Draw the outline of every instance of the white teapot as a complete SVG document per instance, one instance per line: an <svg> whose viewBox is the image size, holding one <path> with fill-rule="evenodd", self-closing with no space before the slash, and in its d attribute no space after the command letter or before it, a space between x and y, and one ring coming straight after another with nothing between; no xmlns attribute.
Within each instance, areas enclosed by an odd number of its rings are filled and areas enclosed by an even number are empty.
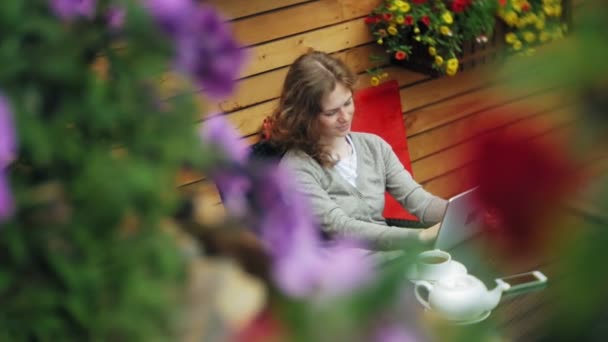
<svg viewBox="0 0 608 342"><path fill-rule="evenodd" d="M446 319L456 321L461 321L474 320L487 314L498 305L503 291L509 289L511 285L504 283L499 283L493 290L489 291L483 283L477 278L468 274L460 274L441 279L434 284L424 281L417 281L415 289L415 295L419 302L429 310L438 314ZM427 289L428 293L428 299L424 299L420 292L421 287Z"/></svg>

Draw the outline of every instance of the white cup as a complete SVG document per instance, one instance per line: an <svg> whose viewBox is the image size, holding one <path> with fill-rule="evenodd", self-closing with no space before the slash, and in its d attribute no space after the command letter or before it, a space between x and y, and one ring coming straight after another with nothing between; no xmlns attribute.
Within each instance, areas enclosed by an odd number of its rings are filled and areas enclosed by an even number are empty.
<svg viewBox="0 0 608 342"><path fill-rule="evenodd" d="M423 252L417 255L415 265L417 273L417 278L423 280L436 281L446 275L450 274L452 266L452 262L451 255L447 252L437 249Z"/></svg>

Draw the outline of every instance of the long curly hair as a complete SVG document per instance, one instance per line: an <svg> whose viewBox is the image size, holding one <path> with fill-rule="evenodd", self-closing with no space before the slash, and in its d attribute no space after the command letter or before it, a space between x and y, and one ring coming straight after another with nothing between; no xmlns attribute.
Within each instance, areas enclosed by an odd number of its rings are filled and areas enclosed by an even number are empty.
<svg viewBox="0 0 608 342"><path fill-rule="evenodd" d="M294 149L303 151L325 167L336 164L320 142L321 135L318 117L323 110L321 104L323 97L332 92L339 83L352 90L356 82L356 75L340 60L325 53L317 51L312 51L298 57L290 67L284 82L278 106L271 116L270 143L277 148L284 151Z"/></svg>

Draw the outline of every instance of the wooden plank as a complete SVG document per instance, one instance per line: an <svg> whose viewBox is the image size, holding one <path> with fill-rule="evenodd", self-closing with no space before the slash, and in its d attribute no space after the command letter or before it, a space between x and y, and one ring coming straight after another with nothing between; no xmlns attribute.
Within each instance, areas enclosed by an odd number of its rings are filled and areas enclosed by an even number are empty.
<svg viewBox="0 0 608 342"><path fill-rule="evenodd" d="M248 50L249 58L249 63L241 77L249 76L285 66L291 64L297 57L311 49L323 51L330 53L358 46L370 42L372 38L363 20L355 19L343 23L297 35L263 44L253 47Z"/></svg>
<svg viewBox="0 0 608 342"><path fill-rule="evenodd" d="M473 187L476 183L472 176L474 163L461 168L453 170L441 176L428 181L419 183L424 187L424 189L442 198L446 199Z"/></svg>
<svg viewBox="0 0 608 342"><path fill-rule="evenodd" d="M217 105L217 111L227 113L244 108L251 105L278 98L289 66L280 68L240 80L234 93L231 97ZM354 72L359 73L375 65L367 58L373 54L383 53L376 44L368 44L332 54L334 56L344 61L347 66Z"/></svg>
<svg viewBox="0 0 608 342"><path fill-rule="evenodd" d="M417 135L437 127L448 124L476 112L526 97L537 95L549 91L554 92L558 90L544 85L539 85L535 88L529 88L507 89L500 83L494 83L488 86L471 90L458 94L451 98L442 101L438 103L423 107L413 112L409 112L404 115L404 119L407 130L408 138L412 138Z"/></svg>
<svg viewBox="0 0 608 342"><path fill-rule="evenodd" d="M296 4L309 2L312 0L207 0L204 2L211 5L221 12L227 19L233 19L282 8Z"/></svg>
<svg viewBox="0 0 608 342"><path fill-rule="evenodd" d="M478 185L476 180L472 177L473 169L479 161L475 161L452 170L448 170L440 176L421 183L426 190L443 198L449 198L463 191ZM549 131L541 133L532 139L543 139L562 134L564 130L568 131L572 128L568 126L564 127L559 127L556 129L549 129Z"/></svg>
<svg viewBox="0 0 608 342"><path fill-rule="evenodd" d="M451 170L462 167L474 161L474 156L470 153L478 142L479 136L463 143L457 144L430 156L412 163L412 168L418 182L425 182L437 177ZM519 131L524 127L528 139L537 136L568 123L572 123L573 117L570 111L571 107L568 108L549 112L538 115L532 115L522 120L517 121L498 128L494 131L499 132ZM526 139L526 135L521 137Z"/></svg>
<svg viewBox="0 0 608 342"><path fill-rule="evenodd" d="M494 108L468 116L462 119L448 125L444 125L430 131L420 134L408 139L409 150L412 162L449 147L472 137L478 134L481 127L490 128L495 127L520 119L540 110L551 108L561 103L559 97L552 94L546 94L547 102L539 101L540 97L537 97L528 102L524 101L514 107L502 107ZM506 113L505 108L512 108Z"/></svg>
<svg viewBox="0 0 608 342"><path fill-rule="evenodd" d="M421 83L408 88L401 92L401 101L405 113L417 110L427 105L432 104L467 91L470 91L485 86L489 85L492 81L491 77L487 74L488 68L479 68L461 72L452 77L446 76L427 82Z"/></svg>
<svg viewBox="0 0 608 342"><path fill-rule="evenodd" d="M253 45L296 34L360 17L365 16L378 4L376 0L323 0L290 7L234 21L231 26L238 41L245 45Z"/></svg>

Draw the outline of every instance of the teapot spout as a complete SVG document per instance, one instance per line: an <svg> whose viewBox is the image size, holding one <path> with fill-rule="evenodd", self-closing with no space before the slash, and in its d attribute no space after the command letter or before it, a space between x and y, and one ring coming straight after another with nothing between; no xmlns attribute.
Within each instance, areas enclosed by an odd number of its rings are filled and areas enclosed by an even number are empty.
<svg viewBox="0 0 608 342"><path fill-rule="evenodd" d="M486 310L491 310L495 308L497 306L500 301L503 291L509 290L510 286L510 285L506 283L502 282L503 283L497 283L497 286L493 289L489 291L488 292L487 297L486 295L485 306Z"/></svg>

